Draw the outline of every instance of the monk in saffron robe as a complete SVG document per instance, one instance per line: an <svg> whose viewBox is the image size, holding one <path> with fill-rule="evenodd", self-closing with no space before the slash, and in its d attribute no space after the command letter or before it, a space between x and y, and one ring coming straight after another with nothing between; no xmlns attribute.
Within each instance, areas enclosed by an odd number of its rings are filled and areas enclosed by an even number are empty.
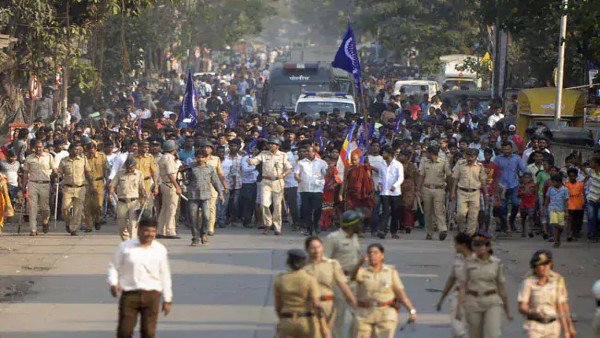
<svg viewBox="0 0 600 338"><path fill-rule="evenodd" d="M360 154L352 152L350 165L345 172L339 199L345 203L345 210L360 210L366 217L365 223L369 224L374 206L374 197L373 199L374 188L372 178L372 171L376 170L367 163L363 164L360 163Z"/></svg>

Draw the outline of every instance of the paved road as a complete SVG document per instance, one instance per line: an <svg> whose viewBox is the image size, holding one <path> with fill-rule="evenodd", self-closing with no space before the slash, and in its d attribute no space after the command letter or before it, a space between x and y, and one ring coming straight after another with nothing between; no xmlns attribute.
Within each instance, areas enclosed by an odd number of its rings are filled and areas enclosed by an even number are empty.
<svg viewBox="0 0 600 338"><path fill-rule="evenodd" d="M67 338L112 337L116 325L117 303L109 294L105 281L107 262L119 242L114 225L107 225L100 232L72 237L57 231L48 235L35 237L7 235L0 237L0 338L46 337ZM234 229L221 230L206 247L189 247L189 233L184 234L185 239L164 241L169 250L174 282L174 306L172 314L159 321L159 337L273 337L275 318L273 310L272 281L275 274L285 269L285 250L301 246L302 237L296 234L287 234L283 237L263 236L253 230ZM400 240L383 240L386 250L386 261L397 266L410 297L419 311L418 325L398 333L396 337L450 337L448 317L445 312L437 313L433 308L450 268L453 257L451 241L425 241L423 232L416 231ZM556 269L566 276L580 337L591 337L590 325L594 307L590 291L593 280L600 277L600 246L580 242L564 246L556 252ZM507 267L507 286L515 321L504 325L503 337L520 337L522 321L516 313L516 294L519 281L528 272L527 263L532 252L539 247L549 247L549 243L512 238L495 243L496 253L504 260ZM365 239L363 245L370 243L372 239ZM405 311L401 320L406 320Z"/></svg>

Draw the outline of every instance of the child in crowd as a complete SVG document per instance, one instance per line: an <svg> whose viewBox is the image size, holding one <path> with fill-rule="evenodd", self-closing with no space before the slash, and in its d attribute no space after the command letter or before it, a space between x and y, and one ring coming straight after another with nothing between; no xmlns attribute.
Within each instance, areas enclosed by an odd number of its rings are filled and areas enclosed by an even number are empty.
<svg viewBox="0 0 600 338"><path fill-rule="evenodd" d="M520 199L520 212L522 224L522 232L521 237L525 237L527 232L531 239L534 235L532 226L536 200L536 192L535 185L533 181L533 175L529 172L525 172L522 177L521 182L518 188L517 194Z"/></svg>
<svg viewBox="0 0 600 338"><path fill-rule="evenodd" d="M568 180L565 185L569 192L568 211L569 217L569 221L567 235L567 241L569 242L579 237L583 222L584 208L584 182L578 180L579 169L575 168L570 168L567 170Z"/></svg>
<svg viewBox="0 0 600 338"><path fill-rule="evenodd" d="M558 248L560 245L560 236L568 220L568 216L567 209L568 211L569 192L562 182L562 175L558 174L554 174L551 178L551 185L546 194L544 206L548 213L549 223L550 227L553 228L553 233L554 243L553 247Z"/></svg>
<svg viewBox="0 0 600 338"><path fill-rule="evenodd" d="M534 178L534 182L536 186L536 188L538 199L538 209L539 217L536 223L540 224L543 230L542 235L544 239L548 239L549 233L547 227L547 219L543 214L543 210L545 192L544 188L546 184L550 178L550 163L546 160L542 160L542 168L537 171Z"/></svg>

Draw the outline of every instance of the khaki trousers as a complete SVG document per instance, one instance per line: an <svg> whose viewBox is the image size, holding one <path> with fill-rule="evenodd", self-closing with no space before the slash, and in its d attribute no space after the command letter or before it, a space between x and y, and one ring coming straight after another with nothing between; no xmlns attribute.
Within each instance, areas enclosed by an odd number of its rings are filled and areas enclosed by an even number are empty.
<svg viewBox="0 0 600 338"><path fill-rule="evenodd" d="M533 321L527 321L525 325L525 330L526 328L528 338L561 338L561 327L560 320L557 320L551 323L545 324Z"/></svg>
<svg viewBox="0 0 600 338"><path fill-rule="evenodd" d="M37 231L37 217L38 211L40 212L43 225L49 223L50 213L49 203L50 195L50 183L40 183L28 182L29 194L28 205L30 228L31 231Z"/></svg>
<svg viewBox="0 0 600 338"><path fill-rule="evenodd" d="M137 236L137 222L138 216L136 212L140 207L139 200L134 200L136 201L124 202L118 201L116 213L117 213L117 224L119 228L119 235L123 241L131 239Z"/></svg>
<svg viewBox="0 0 600 338"><path fill-rule="evenodd" d="M84 198L85 200L86 188L84 187L69 187L63 185L62 195L62 214L66 224L70 232L77 231L80 225L82 217Z"/></svg>
<svg viewBox="0 0 600 338"><path fill-rule="evenodd" d="M213 233L214 233L216 221L217 211L216 207L218 196L218 192L212 187L211 186L212 192L212 193L211 197L209 201L209 215L208 232Z"/></svg>
<svg viewBox="0 0 600 338"><path fill-rule="evenodd" d="M334 293L334 297L333 306L335 310L335 315L333 319L333 324L330 328L332 337L335 338L344 338L348 336L344 334L344 327L345 323L346 313L350 312L351 307L347 302L344 295L340 289L336 286L333 287ZM349 286L354 294L356 293L356 283L348 283ZM351 333L355 330L351 327L347 333ZM351 326L354 326L354 320L352 320ZM350 282L347 279L346 282Z"/></svg>
<svg viewBox="0 0 600 338"><path fill-rule="evenodd" d="M459 232L465 232L472 236L476 232L478 224L478 217L480 209L480 194L479 190L468 192L458 189L457 194L458 201L457 210L457 223Z"/></svg>
<svg viewBox="0 0 600 338"><path fill-rule="evenodd" d="M152 188L152 179L150 178L151 179L144 180L144 188L146 192L146 197L141 197L140 200L140 207L144 206L145 203L145 206L144 213L146 213L151 214L151 213L153 209L153 200L152 195L153 197Z"/></svg>
<svg viewBox="0 0 600 338"><path fill-rule="evenodd" d="M160 188L162 196L161 206L160 213L158 219L159 232L163 235L172 236L176 235L176 216L179 199L179 197L176 192L176 189L170 184L161 183Z"/></svg>
<svg viewBox="0 0 600 338"><path fill-rule="evenodd" d="M459 292L455 291L451 293L449 302L450 308L450 319L452 331L454 337L466 337L467 332L466 328L467 326L465 318L464 309L459 305L458 298L458 293ZM461 320L457 320L456 317L459 311L461 315Z"/></svg>
<svg viewBox="0 0 600 338"><path fill-rule="evenodd" d="M84 205L85 212L84 215L84 223L87 228L92 228L96 222L99 222L102 216L102 212L104 200L104 193L105 185L103 181L95 181L90 188L90 186L86 189L86 193Z"/></svg>
<svg viewBox="0 0 600 338"><path fill-rule="evenodd" d="M267 228L274 227L274 231L281 232L282 222L282 206L284 194L283 185L278 181L263 181L259 188L261 190L261 200L260 202L263 216L264 224ZM271 204L273 207L273 211L271 214L270 208Z"/></svg>
<svg viewBox="0 0 600 338"><path fill-rule="evenodd" d="M357 338L394 338L396 329L398 324L398 321L385 321L373 323L367 323L360 321L356 321L357 329L357 334L354 336Z"/></svg>
<svg viewBox="0 0 600 338"><path fill-rule="evenodd" d="M437 225L437 231L447 231L446 219L445 194L445 189L431 189L424 187L422 191L423 204L425 216L425 222L427 234L432 235Z"/></svg>
<svg viewBox="0 0 600 338"><path fill-rule="evenodd" d="M468 326L469 338L499 338L502 336L501 331L503 308L499 303L498 305L492 306L482 311L471 311L467 305L465 308L466 319Z"/></svg>
<svg viewBox="0 0 600 338"><path fill-rule="evenodd" d="M313 316L311 317L283 318L279 320L277 327L277 338L320 338L321 336L316 317Z"/></svg>

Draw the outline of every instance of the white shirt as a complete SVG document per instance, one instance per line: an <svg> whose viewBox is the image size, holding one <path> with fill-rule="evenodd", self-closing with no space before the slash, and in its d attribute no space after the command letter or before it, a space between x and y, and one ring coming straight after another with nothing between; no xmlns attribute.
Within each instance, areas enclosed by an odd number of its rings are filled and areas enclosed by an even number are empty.
<svg viewBox="0 0 600 338"><path fill-rule="evenodd" d="M67 152L65 149L62 150L55 154L54 159L54 163L56 168L58 168L59 165L62 160L63 159L69 156L68 150Z"/></svg>
<svg viewBox="0 0 600 338"><path fill-rule="evenodd" d="M384 163L383 157L380 155L368 155L368 160L370 165L374 168L380 168L380 165ZM379 179L380 175L379 172L373 171L372 172L372 178L374 186L377 190L377 184L379 183Z"/></svg>
<svg viewBox="0 0 600 338"><path fill-rule="evenodd" d="M228 186L230 190L240 189L242 184L241 179L241 156L237 155L233 157L227 155L221 163L222 170ZM233 184L233 178L235 178L235 187Z"/></svg>
<svg viewBox="0 0 600 338"><path fill-rule="evenodd" d="M497 122L503 118L504 118L504 115L502 114L498 114L500 115L492 114L488 119L488 126L493 127L494 127Z"/></svg>
<svg viewBox="0 0 600 338"><path fill-rule="evenodd" d="M134 119L138 117L139 117L142 119L148 119L152 117L151 111L149 109L145 109L143 110L139 109L132 113L130 113L131 118Z"/></svg>
<svg viewBox="0 0 600 338"><path fill-rule="evenodd" d="M386 196L400 196L401 192L400 188L402 183L404 179L403 169L403 165L397 160L393 159L389 165L385 161L379 166L380 182L379 182L382 186L382 190L379 195ZM394 191L390 191L393 186Z"/></svg>
<svg viewBox="0 0 600 338"><path fill-rule="evenodd" d="M242 184L255 184L257 183L258 173L254 165L251 165L247 163L247 159L253 157L250 155L246 155L241 159L242 177Z"/></svg>
<svg viewBox="0 0 600 338"><path fill-rule="evenodd" d="M128 157L129 153L127 152L123 152L116 154L111 167L109 175L109 180L111 180L116 176L117 172L121 169Z"/></svg>
<svg viewBox="0 0 600 338"><path fill-rule="evenodd" d="M312 160L306 158L298 161L297 167L295 173L299 175L300 179L298 186L298 192L305 192L322 193L324 188L326 175L328 167L327 163L323 160L316 157Z"/></svg>
<svg viewBox="0 0 600 338"><path fill-rule="evenodd" d="M108 271L108 284L112 286L118 286L125 291L143 290L148 291L157 291L162 292L164 302L171 302L173 297L171 274L168 260L167 249L157 241L153 241L149 247L142 247L138 238L121 242L118 248L109 264Z"/></svg>
<svg viewBox="0 0 600 338"><path fill-rule="evenodd" d="M297 157L298 156L294 155L291 151L286 153L288 160L289 160L292 167L292 172L289 173L284 179L284 188L291 188L298 187L298 183L295 178L295 174L298 164Z"/></svg>

